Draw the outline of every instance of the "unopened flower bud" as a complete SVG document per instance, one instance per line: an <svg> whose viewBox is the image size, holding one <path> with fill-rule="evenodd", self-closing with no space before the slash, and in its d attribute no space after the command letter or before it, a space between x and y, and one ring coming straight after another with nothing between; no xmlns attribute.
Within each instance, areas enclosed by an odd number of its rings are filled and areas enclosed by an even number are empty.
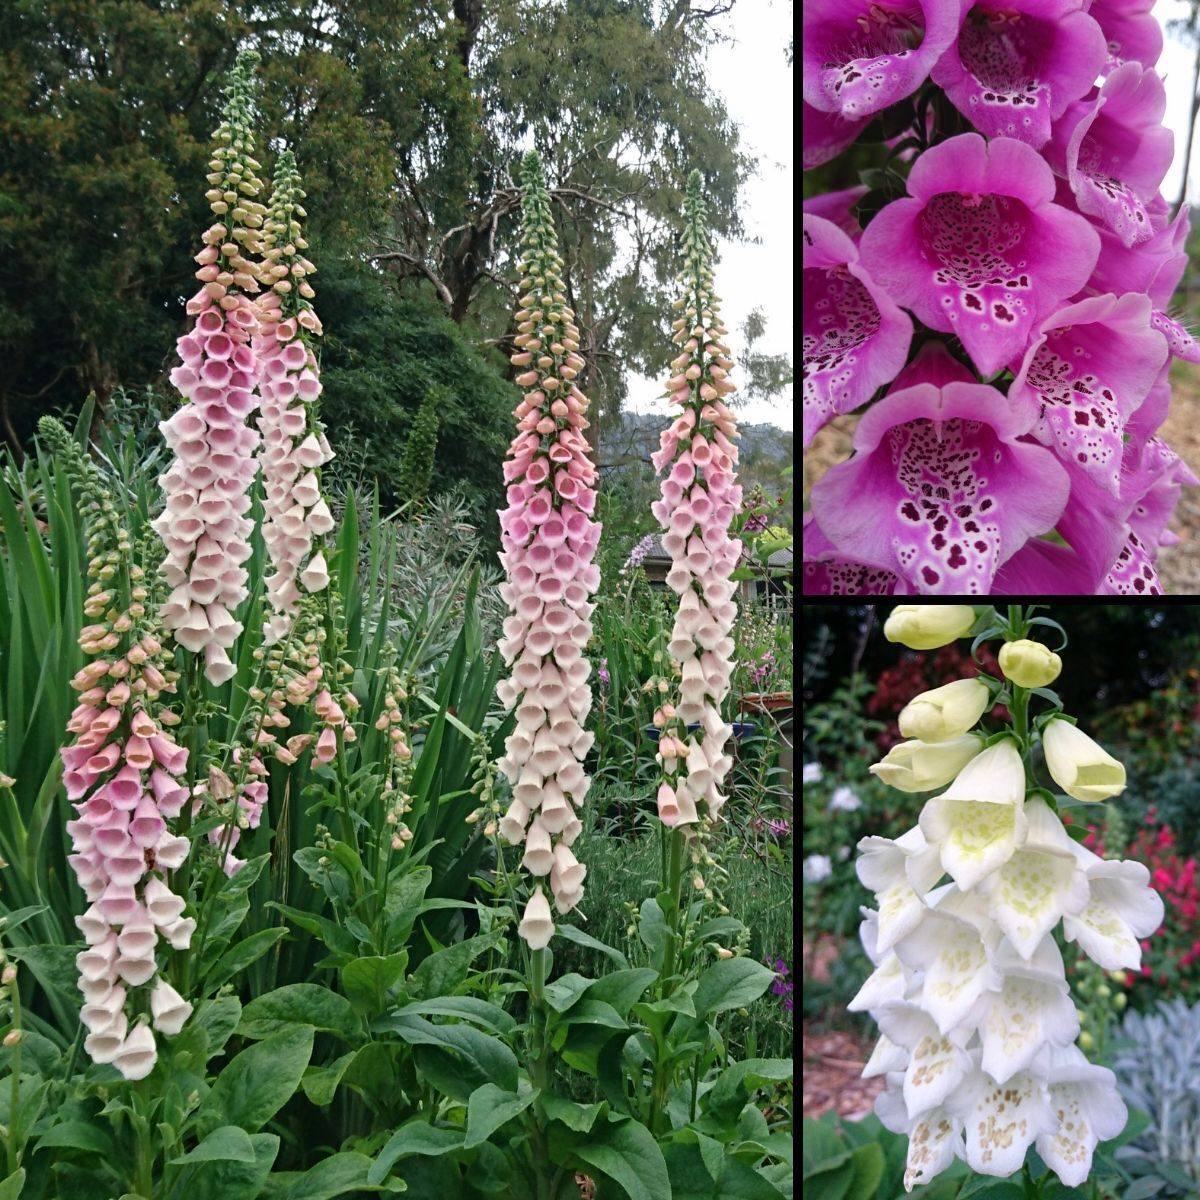
<svg viewBox="0 0 1200 1200"><path fill-rule="evenodd" d="M914 650L926 650L938 648L966 635L975 622L975 610L966 605L913 604L894 606L884 626L884 635L888 641L900 643Z"/></svg>
<svg viewBox="0 0 1200 1200"><path fill-rule="evenodd" d="M1045 687L1057 679L1062 669L1062 662L1059 656L1040 643L1025 639L1005 643L998 655L999 666L1005 677L1018 686L1028 688Z"/></svg>

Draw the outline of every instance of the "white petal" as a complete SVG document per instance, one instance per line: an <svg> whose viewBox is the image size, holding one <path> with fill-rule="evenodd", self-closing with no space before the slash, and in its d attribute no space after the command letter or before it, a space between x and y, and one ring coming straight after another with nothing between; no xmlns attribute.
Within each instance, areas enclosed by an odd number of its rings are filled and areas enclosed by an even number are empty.
<svg viewBox="0 0 1200 1200"><path fill-rule="evenodd" d="M1047 1041L1062 1044L1070 1043L1078 1036L1079 1026L1074 1003L1066 992L1053 984L1015 975L1006 976L1001 992L992 996L987 1015L980 1028L983 1045L982 1068L998 1083L1006 1083L1013 1075L1029 1066Z"/></svg>
<svg viewBox="0 0 1200 1200"><path fill-rule="evenodd" d="M899 881L877 895L879 906L877 945L877 953L886 953L901 939L917 927L928 910L921 899L902 875Z"/></svg>
<svg viewBox="0 0 1200 1200"><path fill-rule="evenodd" d="M1015 742L1010 737L980 753L967 764L941 798L948 799L1021 805L1025 794L1025 778L1024 767Z"/></svg>
<svg viewBox="0 0 1200 1200"><path fill-rule="evenodd" d="M977 931L962 922L932 915L897 946L897 952L905 965L926 970L921 992L921 1006L933 1019L941 1033L946 1033L962 1020L984 991L999 990L1001 979L991 966L985 944Z"/></svg>
<svg viewBox="0 0 1200 1200"><path fill-rule="evenodd" d="M1000 1177L1008 1176L1021 1169L1028 1148L1039 1135L1052 1133L1058 1125L1044 1084L1028 1073L1019 1073L1003 1084L998 1084L984 1076L980 1077L983 1083L965 1115L966 1157L968 1164L978 1173Z"/></svg>
<svg viewBox="0 0 1200 1200"><path fill-rule="evenodd" d="M998 803L950 799L944 796L928 801L919 818L921 828L930 842L938 844L942 866L962 890L970 889L1008 860L1025 839L1027 828L1026 820L1020 806Z"/></svg>
<svg viewBox="0 0 1200 1200"><path fill-rule="evenodd" d="M885 1035L881 1035L862 1073L862 1078L869 1078L895 1071L903 1072L907 1066L909 1057L907 1051L891 1042Z"/></svg>
<svg viewBox="0 0 1200 1200"><path fill-rule="evenodd" d="M868 978L859 991L846 1007L852 1012L872 1010L892 1001L903 999L907 987L908 976L896 953L889 953L882 963Z"/></svg>
<svg viewBox="0 0 1200 1200"><path fill-rule="evenodd" d="M1106 1069L1093 1067L1076 1051L1082 1063L1079 1067L1061 1072L1069 1078L1061 1082L1054 1081L1056 1072L1052 1069L1049 1091L1052 1108L1060 1123L1056 1133L1038 1136L1037 1151L1067 1187L1082 1185L1090 1172L1093 1153L1098 1142L1115 1136L1124 1129L1129 1114L1116 1089L1114 1076Z"/></svg>
<svg viewBox="0 0 1200 1200"><path fill-rule="evenodd" d="M1078 868L1073 857L1028 850L1027 846L1017 851L1010 860L981 885L990 897L994 918L1011 943L1023 957L1029 957L1065 912L1078 913L1089 899L1089 886L1084 872Z"/></svg>
<svg viewBox="0 0 1200 1200"><path fill-rule="evenodd" d="M928 1182L950 1165L957 1152L961 1154L963 1119L954 1117L945 1108L938 1108L922 1115L913 1125L909 1133L909 1145L904 1182L906 1192L910 1192L914 1186Z"/></svg>

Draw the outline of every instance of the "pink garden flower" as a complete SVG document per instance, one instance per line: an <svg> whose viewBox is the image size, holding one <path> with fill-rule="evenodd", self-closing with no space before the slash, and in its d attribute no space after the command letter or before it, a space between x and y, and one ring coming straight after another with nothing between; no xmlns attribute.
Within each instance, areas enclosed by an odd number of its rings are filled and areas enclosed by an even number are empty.
<svg viewBox="0 0 1200 1200"><path fill-rule="evenodd" d="M160 427L175 457L159 481L166 495L166 510L152 523L168 550L162 571L172 590L159 616L181 646L205 656L205 674L214 685L228 681L236 671L227 653L243 629L232 613L247 595L245 561L250 555L249 490L258 467L252 455L259 437L246 421L256 405L257 364L250 341L259 317L250 296L259 290L257 258L264 207L252 198L262 189L254 174L258 166L252 156L253 64L242 58L232 76L211 169L216 182L207 194L217 221L204 234L205 247L196 257L201 288L187 303L187 312L196 318L194 328L177 343L182 364L171 371L171 380L186 402Z"/></svg>
<svg viewBox="0 0 1200 1200"><path fill-rule="evenodd" d="M953 43L963 19L959 0L811 0L803 7L803 99L810 106L852 121L863 119L905 98L920 87L941 55Z"/></svg>
<svg viewBox="0 0 1200 1200"><path fill-rule="evenodd" d="M1151 12L1155 0L1092 0L1088 13L1099 24L1106 41L1107 58L1104 69L1107 73L1125 62L1136 62L1148 70L1156 65L1163 49L1163 33L1158 21Z"/></svg>
<svg viewBox="0 0 1200 1200"><path fill-rule="evenodd" d="M583 828L576 811L591 783L581 766L594 738L581 727L591 704L590 664L582 654L591 636L591 594L599 584L599 570L592 562L601 527L593 519L596 475L585 437L587 400L574 381L583 368L573 311L566 306L548 194L537 154L529 153L523 161L523 290L513 365L524 368L516 381L526 392L515 412L519 424L504 469L509 505L499 513L506 580L500 592L510 609L499 648L512 673L497 688L505 708L515 709L516 725L498 765L513 786L513 802L499 828L509 843L525 843L524 868L539 878L547 877L559 913L569 912L582 899L585 870L568 849ZM531 896L520 931L532 949L547 946L554 928L545 894L537 886Z"/></svg>
<svg viewBox="0 0 1200 1200"><path fill-rule="evenodd" d="M933 68L932 77L958 109L984 136L1013 138L1039 148L1050 138L1052 122L1061 116L1069 103L1084 95L1093 84L1105 60L1105 41L1099 25L1086 11L1086 0L976 0L968 9L957 38Z"/></svg>
<svg viewBox="0 0 1200 1200"><path fill-rule="evenodd" d="M978 134L963 134L932 147L918 158L907 179L909 197L889 203L865 229L860 247L862 267L898 303L908 308L931 329L958 335L980 373L986 378L1022 354L1037 324L1085 285L1099 254L1099 236L1084 218L1054 203L1054 177L1043 159L1026 144L1003 136L987 142Z"/></svg>
<svg viewBox="0 0 1200 1200"><path fill-rule="evenodd" d="M859 251L849 237L831 222L806 212L803 217L804 316L803 379L803 443L807 447L819 429L837 414L849 412L867 402L878 388L890 382L905 362L912 334L912 321L874 281L859 262Z"/></svg>
<svg viewBox="0 0 1200 1200"><path fill-rule="evenodd" d="M732 575L743 544L729 535L730 525L741 506L742 490L736 481L737 446L734 416L722 399L735 389L728 376L732 366L712 284L712 259L699 171L689 177L685 207L685 294L677 304L674 340L681 348L665 387L681 413L662 434L660 449L651 457L655 470L666 475L652 510L664 531L661 544L673 561L665 582L680 597L668 650L680 669L679 701L654 720L663 729L658 756L665 777L658 794L659 818L668 826L692 824L703 815L716 819L725 802L720 786L733 761L723 748L733 732L720 713L729 688L734 644L731 634L736 613ZM817 218L805 218L823 225L829 236L851 245L836 227Z"/></svg>

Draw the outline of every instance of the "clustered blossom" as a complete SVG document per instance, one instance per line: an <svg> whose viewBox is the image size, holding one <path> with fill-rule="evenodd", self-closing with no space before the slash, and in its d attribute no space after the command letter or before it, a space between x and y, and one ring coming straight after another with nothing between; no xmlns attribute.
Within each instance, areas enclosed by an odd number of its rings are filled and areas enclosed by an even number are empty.
<svg viewBox="0 0 1200 1200"><path fill-rule="evenodd" d="M729 690L734 647L731 634L736 614L732 576L743 543L728 532L741 504L742 490L736 480L737 434L734 416L722 398L736 389L728 377L732 366L712 284L712 256L698 171L689 177L685 206L684 254L686 294L674 305L682 314L675 320L673 340L681 349L665 387L681 413L661 435L661 447L651 458L656 471L667 473L651 510L663 529L662 546L673 562L665 583L680 597L668 651L681 670L677 705L663 705L654 722L662 729L657 756L665 774L658 793L658 813L666 826L694 824L704 815L716 819L725 801L719 788L733 761L723 749L733 731L720 712Z"/></svg>
<svg viewBox="0 0 1200 1200"><path fill-rule="evenodd" d="M656 538L654 534L647 534L634 546L625 562L619 570L619 576L624 577L639 567L654 546Z"/></svg>
<svg viewBox="0 0 1200 1200"><path fill-rule="evenodd" d="M1160 594L1157 550L1178 540L1166 527L1182 487L1199 480L1157 435L1169 407L1171 358L1200 363L1200 344L1165 310L1186 266L1187 211L1174 217L1159 190L1172 157L1173 137L1162 125L1166 93L1155 66L1163 41L1148 0L849 0L805 5L805 169L818 166L839 154L881 109L910 121L901 150L865 185L804 201L804 445L835 417L859 411L852 456L815 483L804 523L804 581L807 594Z"/></svg>
<svg viewBox="0 0 1200 1200"><path fill-rule="evenodd" d="M594 520L596 473L585 438L587 400L574 381L583 367L573 310L567 307L548 194L537 154L529 153L522 162L522 294L513 364L523 370L516 380L526 393L514 412L519 424L504 467L508 505L500 514L505 580L500 593L510 609L498 647L512 673L496 689L506 708L515 709L516 726L497 765L512 785L512 802L498 826L506 842L525 845L522 867L540 880L547 877L559 913L569 912L581 900L586 869L569 849L583 828L575 810L585 797L590 782L581 765L594 737L581 727L591 706L590 665L583 653L591 637L592 594L600 581L593 559L601 528ZM550 906L539 882L529 899L519 931L532 949L545 948L554 932Z"/></svg>
<svg viewBox="0 0 1200 1200"><path fill-rule="evenodd" d="M211 187L207 194L216 222L204 233L204 248L196 257L201 288L186 304L196 324L177 344L181 362L169 375L186 402L160 427L175 459L159 481L166 495L166 509L153 523L168 552L162 570L172 591L159 613L163 624L186 650L205 653L205 675L216 685L231 679L236 670L227 653L243 629L232 613L247 595L245 561L250 555L249 491L258 468L253 454L260 437L246 421L257 405L258 368L251 340L259 318L252 295L259 291L260 232L267 209L253 198L261 191L252 154L253 69L258 54L250 50L240 55L226 92L227 100L208 177Z"/></svg>
<svg viewBox="0 0 1200 1200"><path fill-rule="evenodd" d="M181 867L191 847L186 837L174 836L167 822L178 816L189 793L184 781L189 751L175 743L167 727L179 719L165 707L165 695L175 692L176 675L155 631L154 599L132 552L130 538L108 484L57 422L45 419L40 430L66 462L81 495L81 510L88 524L88 592L83 611L92 622L81 629L78 643L88 660L70 682L80 696L66 727L74 738L62 751L64 789L78 816L66 825L73 851L68 859L90 906L75 921L88 945L75 959L84 1000L80 1019L88 1031L83 1047L95 1063L112 1063L127 1080L144 1079L158 1058L153 1028L166 1035L178 1033L192 1010L161 974L156 952L160 944L187 950L196 922L182 915L186 902L170 889L163 873ZM148 1022L136 1016L149 1010Z"/></svg>
<svg viewBox="0 0 1200 1200"><path fill-rule="evenodd" d="M1006 1176L1020 1169L1031 1143L1064 1184L1073 1188L1086 1180L1097 1143L1122 1131L1127 1115L1110 1070L1090 1064L1076 1045L1080 1025L1052 930L1062 919L1064 935L1107 971L1139 968L1142 939L1162 923L1163 906L1140 862L1104 860L1069 836L1057 814L1028 780L1019 742L1011 735L985 741L968 735L979 714L962 708L948 725L920 730L932 762L946 742L946 762L962 761L962 738L972 745L946 790L925 802L917 827L895 840L868 836L859 843L858 877L876 896L877 910L863 909L862 940L875 969L849 1007L871 1012L882 1034L863 1075L887 1077L875 1110L887 1128L909 1135L905 1190L935 1177L958 1156L983 1175ZM1055 713L1040 734L1048 771L1060 788L1079 800L1110 798L1124 788L1124 769L1067 718Z"/></svg>
<svg viewBox="0 0 1200 1200"><path fill-rule="evenodd" d="M334 519L321 489L320 468L334 457L314 409L321 390L317 361L308 339L321 334L321 324L312 306L313 289L307 278L316 270L302 252L307 249L299 219L306 214L299 201L304 197L291 150L281 153L263 236L262 282L270 289L259 303L260 323L252 343L259 370L261 448L259 454L264 486L263 536L274 572L264 581L272 611L265 621L265 641L269 646L291 630L301 594L320 592L330 583L322 540L334 527Z"/></svg>

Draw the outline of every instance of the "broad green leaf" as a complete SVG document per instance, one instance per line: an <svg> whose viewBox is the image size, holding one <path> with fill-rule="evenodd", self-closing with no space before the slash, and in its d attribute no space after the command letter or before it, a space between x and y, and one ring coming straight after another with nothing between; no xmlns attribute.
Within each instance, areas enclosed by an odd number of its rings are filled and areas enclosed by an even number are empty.
<svg viewBox="0 0 1200 1200"><path fill-rule="evenodd" d="M572 972L547 985L544 992L546 1004L555 1012L562 1013L569 1009L595 981Z"/></svg>
<svg viewBox="0 0 1200 1200"><path fill-rule="evenodd" d="M334 1094L345 1073L357 1055L370 1047L364 1047L357 1051L352 1051L340 1057L327 1066L311 1066L306 1069L301 1081L301 1087L312 1104L323 1107L331 1103Z"/></svg>
<svg viewBox="0 0 1200 1200"><path fill-rule="evenodd" d="M496 947L500 940L497 934L469 938L450 946L431 955L420 964L409 979L407 989L410 995L417 1000L426 1000L451 994L465 981L471 963L481 954Z"/></svg>
<svg viewBox="0 0 1200 1200"><path fill-rule="evenodd" d="M538 1103L548 1119L560 1121L573 1131L586 1133L590 1131L599 1116L603 1113L605 1106L604 1102L598 1102L586 1105L560 1097L552 1093L544 1093L538 1098Z"/></svg>
<svg viewBox="0 0 1200 1200"><path fill-rule="evenodd" d="M573 926L559 923L556 927L557 934L567 940L584 947L596 951L609 957L622 969L628 969L629 964L627 959L622 952Z"/></svg>
<svg viewBox="0 0 1200 1200"><path fill-rule="evenodd" d="M221 957L205 977L205 985L208 991L216 990L251 965L271 949L273 945L289 933L283 926L259 931L233 944Z"/></svg>
<svg viewBox="0 0 1200 1200"><path fill-rule="evenodd" d="M362 1036L361 1022L347 999L320 985L308 983L297 983L284 986L257 998L243 1008L237 1031L242 1036L248 1038L264 1038L294 1025L306 1025L323 1032L331 1033L347 1041L355 1041Z"/></svg>
<svg viewBox="0 0 1200 1200"><path fill-rule="evenodd" d="M213 1130L191 1151L170 1161L170 1166L205 1161L230 1161L252 1163L256 1160L255 1150L249 1134L240 1126L228 1125Z"/></svg>
<svg viewBox="0 0 1200 1200"><path fill-rule="evenodd" d="M693 998L697 1017L705 1017L715 1013L745 1006L764 994L776 977L776 973L763 964L746 956L716 961L700 975Z"/></svg>
<svg viewBox="0 0 1200 1200"><path fill-rule="evenodd" d="M533 1101L537 1094L533 1089L521 1094L506 1091L488 1082L471 1093L468 1103L468 1112L464 1148L471 1148L485 1141L497 1130L524 1111Z"/></svg>
<svg viewBox="0 0 1200 1200"><path fill-rule="evenodd" d="M392 1017L377 1023L377 1027L390 1029L406 1042L447 1052L449 1062L444 1062L436 1054L419 1056L419 1062L437 1087L465 1103L474 1089L490 1081L507 1091L516 1091L519 1066L513 1052L504 1042L465 1024L435 1024L418 1016Z"/></svg>
<svg viewBox="0 0 1200 1200"><path fill-rule="evenodd" d="M432 1126L419 1120L409 1122L396 1132L379 1153L369 1171L367 1178L369 1184L379 1184L384 1180L394 1163L407 1156L439 1156L462 1148L464 1136L462 1129L450 1129Z"/></svg>
<svg viewBox="0 0 1200 1200"><path fill-rule="evenodd" d="M189 1163L179 1169L174 1185L166 1195L169 1200L254 1200L261 1195L263 1187L278 1154L280 1139L276 1135L258 1133L249 1138L254 1156L254 1162L244 1162L227 1159Z"/></svg>
<svg viewBox="0 0 1200 1200"><path fill-rule="evenodd" d="M440 997L408 1004L397 1010L393 1015L439 1015L459 1017L471 1021L499 1034L510 1033L516 1026L516 1020L497 1005L474 997Z"/></svg>
<svg viewBox="0 0 1200 1200"><path fill-rule="evenodd" d="M408 953L404 952L384 957L377 956L358 958L342 968L340 974L342 989L356 1010L367 1015L375 1015L384 1011L388 1003L388 990L402 978L408 961Z"/></svg>
<svg viewBox="0 0 1200 1200"><path fill-rule="evenodd" d="M600 1026L611 1029L623 1029L627 1027L626 1022L612 1006L604 1001L592 998L589 994L572 1006L560 1019L559 1024Z"/></svg>
<svg viewBox="0 0 1200 1200"><path fill-rule="evenodd" d="M368 1187L367 1177L373 1161L365 1155L354 1152L340 1152L319 1162L295 1181L286 1193L286 1200L326 1200Z"/></svg>
<svg viewBox="0 0 1200 1200"><path fill-rule="evenodd" d="M657 979L657 972L650 968L635 968L614 971L593 982L588 990L588 999L604 1001L621 1013L628 1012L632 1004L639 999L647 987Z"/></svg>
<svg viewBox="0 0 1200 1200"><path fill-rule="evenodd" d="M723 1071L704 1099L707 1109L713 1114L731 1119L744 1105L750 1089L771 1082L785 1081L793 1077L793 1063L785 1059L748 1059L734 1064ZM809 1169L808 1151L810 1122L804 1122L805 1174ZM814 1167L825 1157L842 1149L833 1134L834 1149L814 1159Z"/></svg>
<svg viewBox="0 0 1200 1200"><path fill-rule="evenodd" d="M113 1142L107 1130L99 1125L77 1120L70 1120L53 1125L41 1138L38 1143L38 1148L73 1148L106 1155L113 1155Z"/></svg>
<svg viewBox="0 0 1200 1200"><path fill-rule="evenodd" d="M206 1132L222 1125L235 1124L250 1132L258 1131L296 1092L311 1055L314 1035L312 1026L290 1026L241 1052L222 1068L198 1112L197 1123Z"/></svg>
<svg viewBox="0 0 1200 1200"><path fill-rule="evenodd" d="M589 1166L603 1172L623 1189L630 1200L672 1200L672 1190L663 1153L650 1131L638 1121L624 1120L617 1124L608 1123L594 1129L588 1141L575 1147L574 1154Z"/></svg>
<svg viewBox="0 0 1200 1200"><path fill-rule="evenodd" d="M724 1156L721 1145L711 1139L704 1139L711 1144L706 1154L704 1145L677 1142L664 1148L664 1155L670 1178L672 1200L780 1200L782 1194L776 1186L744 1163ZM855 1193L855 1200L873 1200L872 1193Z"/></svg>
<svg viewBox="0 0 1200 1200"><path fill-rule="evenodd" d="M21 1167L0 1182L0 1200L21 1200L26 1177L25 1169Z"/></svg>

